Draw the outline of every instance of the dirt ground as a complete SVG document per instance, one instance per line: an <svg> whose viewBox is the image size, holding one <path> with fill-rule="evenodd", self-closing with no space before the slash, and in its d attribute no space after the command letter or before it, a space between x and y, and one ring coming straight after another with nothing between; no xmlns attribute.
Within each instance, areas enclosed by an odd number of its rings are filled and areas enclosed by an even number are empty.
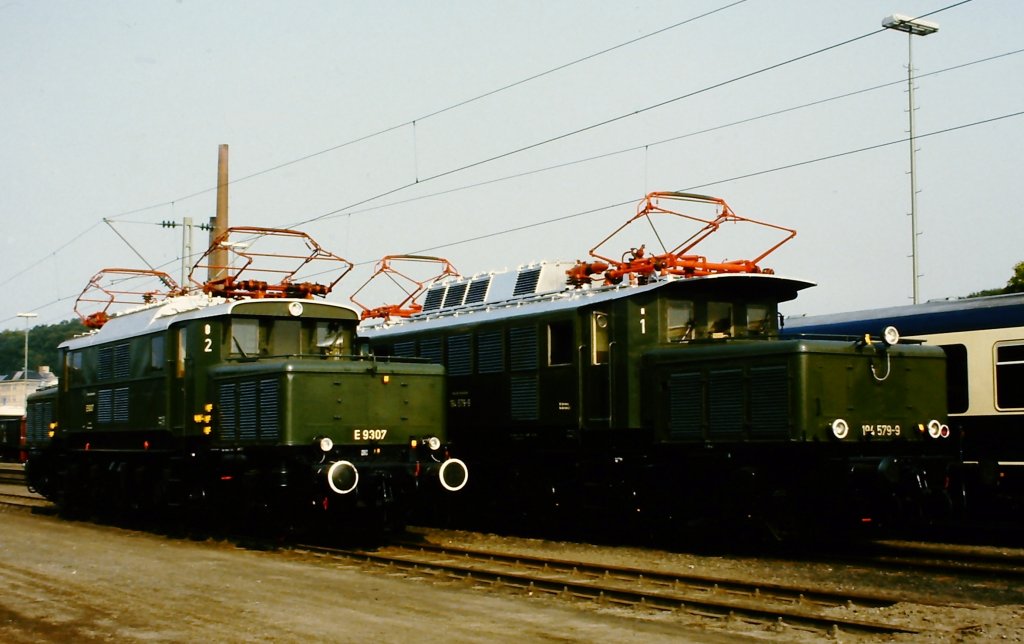
<svg viewBox="0 0 1024 644"><path fill-rule="evenodd" d="M617 609L458 583L430 581L357 565L340 565L284 553L246 549L226 541L193 541L62 519L21 509L0 508L0 642L50 641L219 642L358 642L674 642L815 641L804 634L785 630L705 622L684 614ZM827 571L811 565L784 567L728 558L603 548L460 533L433 533L430 539L530 551L561 551L564 556L638 565L697 568L706 574L753 576L766 579L816 579L821 585L862 585L878 571ZM938 609L907 602L864 617L891 618L933 629L926 642L993 641L1024 641L1024 607L1020 589L1000 587L979 595L956 579L947 580L950 601L963 601L959 607ZM839 641L869 641L840 634ZM980 603L967 603L977 596L988 597ZM919 638L878 641L923 641ZM928 587L904 591L929 592Z"/></svg>
<svg viewBox="0 0 1024 644"><path fill-rule="evenodd" d="M0 508L0 641L11 643L50 641L73 642L137 641L142 642L447 642L679 642L736 641L732 638L672 622L640 619L626 611L595 611L587 605L478 589L463 585L445 585L352 567L294 558L281 553L247 550L226 542L196 542L86 523L71 522L22 510Z"/></svg>

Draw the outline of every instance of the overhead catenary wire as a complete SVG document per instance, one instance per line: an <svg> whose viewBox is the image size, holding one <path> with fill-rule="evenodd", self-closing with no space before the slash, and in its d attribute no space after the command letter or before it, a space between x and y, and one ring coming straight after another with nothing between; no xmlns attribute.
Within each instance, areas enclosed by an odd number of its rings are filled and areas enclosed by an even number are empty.
<svg viewBox="0 0 1024 644"><path fill-rule="evenodd" d="M678 188L678 192L689 192L716 185L755 177L854 155L909 142L909 136L899 139L784 165L684 187ZM426 253L491 238L552 224L595 213L636 203L638 196L631 199L553 218L442 244L410 251L410 254ZM1023 110L969 123L954 126L924 134L915 135L915 140L949 133L1024 115ZM356 263L361 266L369 261Z"/></svg>
<svg viewBox="0 0 1024 644"><path fill-rule="evenodd" d="M411 119L302 156L229 181L229 185L245 181L286 168L323 155L344 148L408 127L415 127L417 123L452 111L533 81L640 42L744 3L749 0L736 0L716 8L637 37L509 83L470 98L460 100L444 107ZM190 199L217 190L216 185L164 202L111 215L106 218L113 219L166 206L178 201ZM408 185L416 185L416 180Z"/></svg>
<svg viewBox="0 0 1024 644"><path fill-rule="evenodd" d="M369 140L459 108L604 55L713 15L746 2L748 0L737 0L640 36L606 48L510 83L406 121L291 160L229 181L228 185L234 184L268 174L352 145ZM155 204L127 210L104 217L111 220L165 207L215 191L218 187L213 186ZM8 277L4 281L9 281L27 272L45 261L59 251L75 242L83 235L98 226L100 222L96 222L81 234L69 240L52 253L43 257ZM372 198L376 199L406 189L419 183L418 179L410 183L400 186L384 194ZM367 202L368 200L348 205L349 209Z"/></svg>
<svg viewBox="0 0 1024 644"><path fill-rule="evenodd" d="M624 148L485 180L430 193L355 210L335 211L319 216L316 220L322 220L368 213L391 207L412 203L537 174L647 149L693 137L773 117L886 88L905 85L906 79L896 80L824 98L689 132ZM1013 55L1024 53L1024 48L1002 53L918 75L917 79L932 76L1007 57ZM150 222L131 222L136 223L155 225Z"/></svg>
<svg viewBox="0 0 1024 644"><path fill-rule="evenodd" d="M884 26L861 35L784 60L665 100L579 128L492 156L428 176L409 183L394 187L316 217L299 221L291 224L295 226L311 223L326 217L405 190L413 186L452 175L581 134L690 98L727 86L732 84L853 43L889 30ZM917 18L930 16L973 1L974 0L963 0L922 15Z"/></svg>
<svg viewBox="0 0 1024 644"><path fill-rule="evenodd" d="M753 71L617 116L487 158L483 159L400 185L311 219L304 220L294 225L309 223L397 193L425 182L447 176L526 151L662 107L793 63L861 40L885 31L881 28ZM348 143L321 151L236 180L240 181L267 173L357 141L365 140L375 135L370 134ZM167 205L215 189L211 188L206 190L155 205L123 212L107 218L115 218ZM974 0L961 0L918 17L930 16L968 3ZM708 13L651 33L648 37L713 13ZM592 55L577 62L614 50L617 46ZM740 4L740 1L719 7L718 11ZM552 70L563 69L575 63L568 63ZM531 79L525 79L506 87L515 86ZM76 238L64 244L62 249L74 242ZM639 38L619 46L625 46L643 38ZM18 276L26 272L27 268L14 275ZM392 129L404 126L407 122ZM497 93L498 89L488 94Z"/></svg>
<svg viewBox="0 0 1024 644"><path fill-rule="evenodd" d="M613 209L635 204L639 197L634 197L625 200L548 219L441 244L409 251L405 254L421 254L523 231ZM736 181L846 157L908 142L909 136L899 139L796 162L676 189L682 192L687 192L725 183ZM953 126L927 133L915 135L915 139L919 139L943 135L973 127L989 124L1016 117L1024 116L1023 110L969 123ZM77 297L78 292L29 309L35 312ZM363 266L375 263L379 258L354 261L353 266ZM176 258L156 267L160 268L177 263L181 258ZM0 319L0 323L14 321L17 316Z"/></svg>
<svg viewBox="0 0 1024 644"><path fill-rule="evenodd" d="M883 27L852 38L736 76L726 80L623 114L613 117L493 156L399 185L316 217L296 222L290 225L296 226L317 221L322 218L389 196L426 182L448 176L552 143L666 106L731 84L841 47L887 31ZM640 41L740 4L746 0L740 0L618 45L595 53L521 80L412 120L346 142L240 178L228 183L236 183L278 170L300 162L407 126L416 121L438 115L568 67ZM164 202L111 215L107 218L112 219L162 207L216 190L216 186ZM929 16L969 3L974 0L960 1L921 15L917 19Z"/></svg>

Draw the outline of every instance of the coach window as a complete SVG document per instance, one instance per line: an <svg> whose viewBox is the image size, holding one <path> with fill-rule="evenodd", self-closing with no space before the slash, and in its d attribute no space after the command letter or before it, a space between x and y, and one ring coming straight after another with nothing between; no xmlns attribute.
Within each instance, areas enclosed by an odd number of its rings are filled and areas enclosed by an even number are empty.
<svg viewBox="0 0 1024 644"><path fill-rule="evenodd" d="M969 390L967 352L965 345L957 344L953 345L942 345L941 347L946 354L947 391L948 409L949 413L965 413L969 407Z"/></svg>
<svg viewBox="0 0 1024 644"><path fill-rule="evenodd" d="M759 304L747 304L747 331L749 335L764 335L768 333L769 329L769 310L768 306Z"/></svg>
<svg viewBox="0 0 1024 644"><path fill-rule="evenodd" d="M668 301L667 306L667 335L666 340L670 342L680 342L692 340L694 331L694 306L692 301Z"/></svg>
<svg viewBox="0 0 1024 644"><path fill-rule="evenodd" d="M710 338L724 338L733 336L732 317L732 304L723 302L708 302L708 330Z"/></svg>
<svg viewBox="0 0 1024 644"><path fill-rule="evenodd" d="M548 335L548 365L551 366L571 364L574 351L572 320L550 322L547 327Z"/></svg>
<svg viewBox="0 0 1024 644"><path fill-rule="evenodd" d="M601 312L593 312L591 320L591 361L593 365L607 364L609 360L609 323L608 314Z"/></svg>
<svg viewBox="0 0 1024 644"><path fill-rule="evenodd" d="M1024 343L996 344L996 409L1015 409L1024 408Z"/></svg>

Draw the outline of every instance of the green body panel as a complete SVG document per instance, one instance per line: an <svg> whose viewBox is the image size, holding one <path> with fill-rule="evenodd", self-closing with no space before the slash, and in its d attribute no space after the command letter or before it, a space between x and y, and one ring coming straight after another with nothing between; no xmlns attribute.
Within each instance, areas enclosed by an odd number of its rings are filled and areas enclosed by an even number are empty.
<svg viewBox="0 0 1024 644"><path fill-rule="evenodd" d="M184 314L173 318L158 331L118 337L104 343L102 332L63 347L65 367L55 416L61 418L58 433L76 447L129 449L200 441L209 447L256 445L312 445L315 438L330 437L339 445L408 444L411 437L444 436L443 368L426 363L382 362L354 354L353 341L357 316L351 309L309 302L258 300L235 303L224 314L201 316ZM330 338L344 337L341 350L333 352L318 347L317 325L332 325ZM239 340L241 325L252 329L252 336Z"/></svg>
<svg viewBox="0 0 1024 644"><path fill-rule="evenodd" d="M657 435L664 440L712 440L729 436L744 440L776 440L838 442L906 441L929 440L924 428L930 420L946 421L945 390L934 383L942 382L946 371L942 349L911 344L880 348L859 343L800 340L776 340L756 343L734 342L691 346L686 350L667 348L650 350L644 357L646 389L666 393L660 403L649 406ZM830 426L837 419L845 419L851 430L841 441L834 436Z"/></svg>
<svg viewBox="0 0 1024 644"><path fill-rule="evenodd" d="M380 363L367 359L359 360L298 361L290 360L218 365L210 370L210 398L213 402L212 435L216 446L276 443L287 445L308 445L321 438L331 438L335 444L380 445L408 445L412 438L441 435L444 421L443 388L443 369L437 365ZM256 394L257 404L247 407L241 404L247 388ZM241 429L247 422L256 425L247 436ZM235 411L227 418L224 412L234 399Z"/></svg>
<svg viewBox="0 0 1024 644"><path fill-rule="evenodd" d="M696 282L681 281L615 298L575 306L522 308L503 318L467 315L453 323L434 326L427 322L406 324L373 339L377 352L439 361L448 367L449 426L460 442L468 438L484 445L499 436L571 441L595 432L617 431L621 440L693 441L835 441L830 423L842 417L852 430L841 442L927 439L920 430L929 420L946 421L944 355L940 348L909 344L887 347L851 341L785 340L778 338L776 293L747 290L716 292ZM684 304L692 309L691 324L683 329L672 312ZM730 317L725 327L715 325L715 310L727 310ZM599 318L604 326L605 340L598 339L593 328ZM698 389L684 382L691 373Z"/></svg>

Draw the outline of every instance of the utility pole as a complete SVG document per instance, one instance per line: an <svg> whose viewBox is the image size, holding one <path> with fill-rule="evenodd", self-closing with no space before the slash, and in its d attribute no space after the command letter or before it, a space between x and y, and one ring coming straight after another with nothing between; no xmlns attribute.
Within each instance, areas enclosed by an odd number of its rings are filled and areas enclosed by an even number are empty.
<svg viewBox="0 0 1024 644"><path fill-rule="evenodd" d="M913 304L919 303L919 282L917 206L916 161L914 82L914 71L912 59L912 42L915 35L924 36L937 32L940 26L933 22L915 19L897 14L883 18L882 27L908 33L908 67L909 138L910 154L911 229L912 241L912 298Z"/></svg>
<svg viewBox="0 0 1024 644"><path fill-rule="evenodd" d="M187 287L189 274L192 266L193 258L193 233L195 226L202 230L212 230L212 226L204 223L194 225L192 217L183 217L181 225L183 229L182 236L181 267L181 281L178 283L183 287ZM179 224L174 221L163 220L160 225L165 228L176 228Z"/></svg>
<svg viewBox="0 0 1024 644"><path fill-rule="evenodd" d="M25 318L24 350L24 365L22 379L28 379L28 361L29 339L29 319L38 317L38 314L34 313L17 313L17 317Z"/></svg>

